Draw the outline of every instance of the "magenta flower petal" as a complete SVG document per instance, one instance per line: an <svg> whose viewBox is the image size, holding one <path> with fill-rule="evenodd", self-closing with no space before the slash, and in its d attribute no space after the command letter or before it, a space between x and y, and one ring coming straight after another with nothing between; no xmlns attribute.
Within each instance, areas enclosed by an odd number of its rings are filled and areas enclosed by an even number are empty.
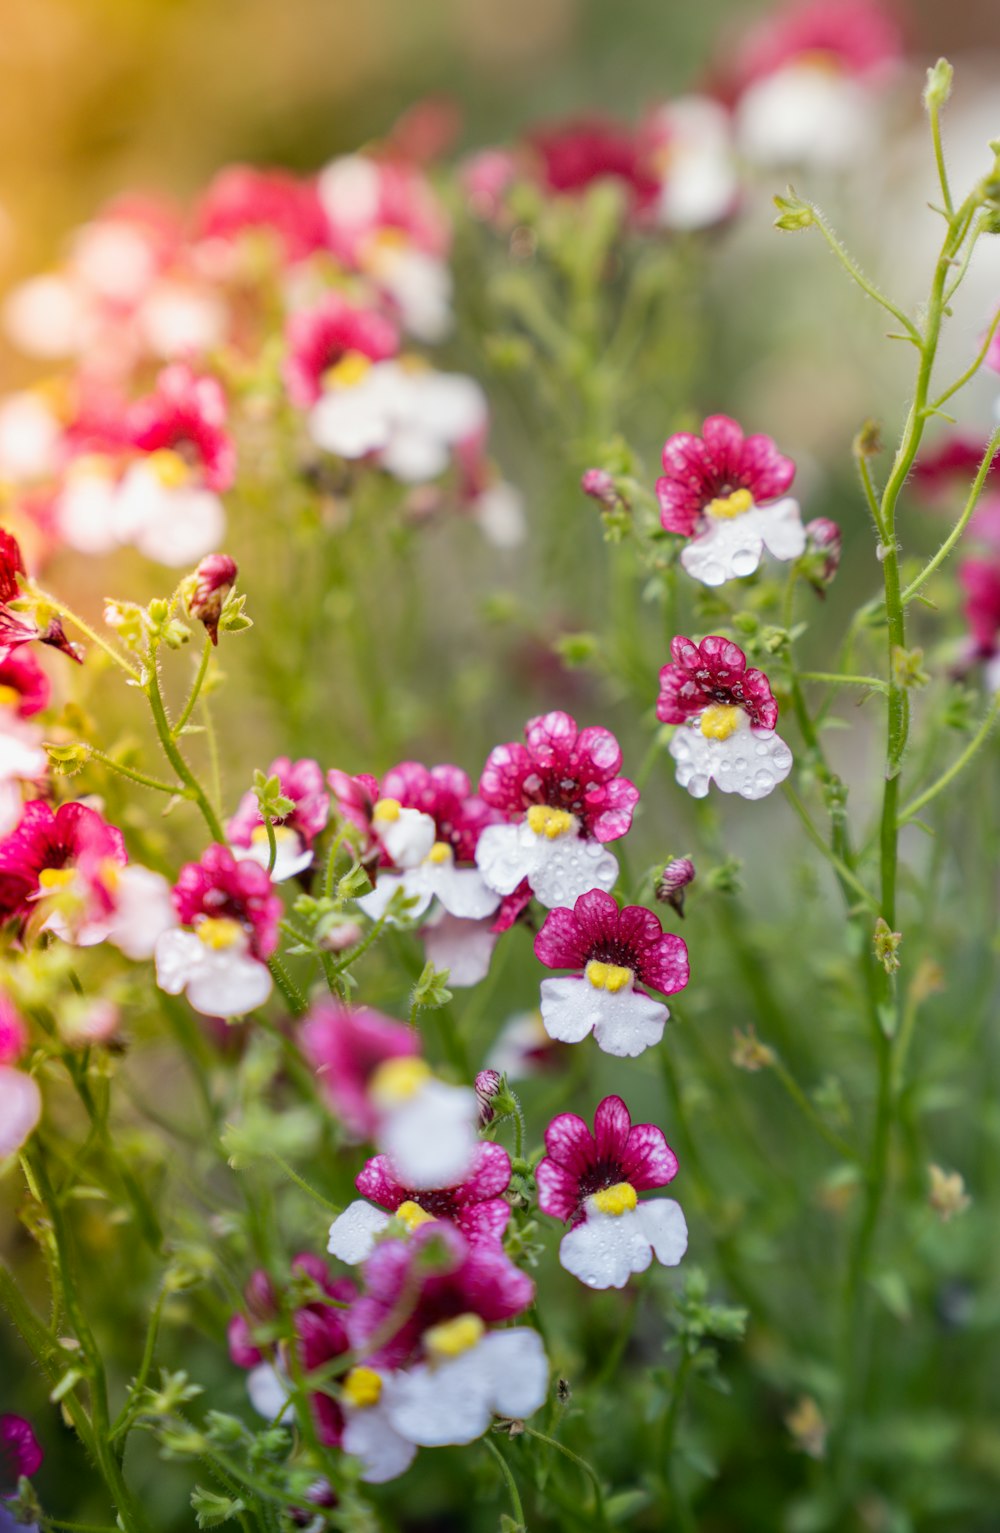
<svg viewBox="0 0 1000 1533"><path fill-rule="evenodd" d="M551 1120L545 1132L545 1143L548 1156L567 1171L579 1175L591 1161L596 1151L595 1141L584 1120L574 1113L564 1113Z"/></svg>
<svg viewBox="0 0 1000 1533"><path fill-rule="evenodd" d="M594 1123L594 1132L598 1154L601 1159L612 1159L622 1164L631 1127L631 1119L627 1106L621 1098L612 1095L603 1099L596 1109Z"/></svg>
<svg viewBox="0 0 1000 1533"><path fill-rule="evenodd" d="M663 1132L656 1126L649 1124L632 1125L623 1157L623 1167L627 1174L626 1179L639 1191L651 1189L668 1184L677 1173L678 1165L677 1158L667 1143Z"/></svg>
<svg viewBox="0 0 1000 1533"><path fill-rule="evenodd" d="M0 1416L0 1491L16 1491L19 1477L31 1478L41 1466L44 1454L29 1422L20 1416L6 1414Z"/></svg>

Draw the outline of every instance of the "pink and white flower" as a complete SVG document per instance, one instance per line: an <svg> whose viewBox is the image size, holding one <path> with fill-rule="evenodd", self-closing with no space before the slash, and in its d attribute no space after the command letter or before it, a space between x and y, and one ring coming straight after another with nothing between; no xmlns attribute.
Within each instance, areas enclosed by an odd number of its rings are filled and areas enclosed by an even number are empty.
<svg viewBox="0 0 1000 1533"><path fill-rule="evenodd" d="M649 988L663 995L675 994L687 984L689 976L688 954L684 940L664 931L656 914L640 906L620 908L612 895L596 888L578 897L572 910L560 907L550 911L534 943L536 957L548 967L580 971L569 977L543 980L541 987L541 1013L547 1034L563 1043L578 1043L591 1032L602 1051L621 1057L634 1057L661 1040L670 1011L646 992Z"/></svg>
<svg viewBox="0 0 1000 1533"><path fill-rule="evenodd" d="M891 14L872 0L797 0L792 4L760 21L749 35L734 67L739 94L734 113L740 151L752 160L765 165L811 164L836 169L858 158L877 135L879 94L902 57L900 32Z"/></svg>
<svg viewBox="0 0 1000 1533"><path fill-rule="evenodd" d="M552 1119L545 1133L546 1154L535 1170L540 1210L571 1225L560 1244L560 1264L590 1288L623 1288L632 1274L647 1270L654 1257L663 1265L678 1265L687 1247L687 1226L679 1204L666 1198L640 1202L637 1194L665 1186L675 1177L678 1163L661 1130L650 1124L633 1125L627 1106L618 1096L608 1096L597 1106L592 1134L583 1119L569 1112Z"/></svg>
<svg viewBox="0 0 1000 1533"><path fill-rule="evenodd" d="M314 1005L302 1024L298 1035L302 1051L316 1072L319 1084L330 1104L331 1109L349 1135L356 1140L373 1139L377 1129L378 1114L370 1092L370 1085L380 1066L388 1061L413 1059L421 1053L422 1041L417 1030L369 1008L352 1008L331 1000Z"/></svg>
<svg viewBox="0 0 1000 1533"><path fill-rule="evenodd" d="M282 795L292 801L293 809L282 818L273 822L278 854L270 876L274 882L281 882L302 872L312 864L314 842L327 825L330 801L322 770L314 760L306 758L293 762L287 757L279 757L269 765L268 777L278 776ZM251 792L244 795L236 812L228 822L227 835L237 856L254 860L266 869L270 860L269 841L256 794Z"/></svg>
<svg viewBox="0 0 1000 1533"><path fill-rule="evenodd" d="M287 327L287 351L283 372L289 396L298 409L309 409L328 394L341 405L342 428L346 427L352 408L352 390L364 380L372 363L386 361L399 353L399 335L394 325L379 311L350 304L338 293L328 292L315 307L292 314ZM326 412L328 425L337 417L337 410L331 405Z"/></svg>
<svg viewBox="0 0 1000 1533"><path fill-rule="evenodd" d="M789 746L774 732L779 711L763 671L747 667L745 654L735 643L715 634L698 644L678 635L671 643L672 661L661 669L657 716L662 723L682 725L675 732L668 748L676 763L676 779L694 798L706 797L712 780L725 793L735 793L751 801L768 796L790 773L793 759Z"/></svg>
<svg viewBox="0 0 1000 1533"><path fill-rule="evenodd" d="M347 1314L348 1335L362 1362L344 1380L342 1403L346 1419L343 1447L363 1460L363 1477L373 1482L393 1478L408 1467L416 1448L470 1443L487 1431L495 1414L519 1420L532 1414L545 1402L549 1367L538 1332L526 1327L490 1329L523 1312L533 1298L535 1284L512 1264L496 1241L469 1243L456 1227L436 1220L417 1229L407 1241L385 1240L370 1255L364 1267L365 1292ZM405 1319L392 1329L404 1295L419 1295Z"/></svg>
<svg viewBox="0 0 1000 1533"><path fill-rule="evenodd" d="M133 543L147 557L175 568L193 564L219 546L225 531L225 514L220 495L231 487L235 476L235 448L227 429L227 403L221 386L215 378L196 375L187 365L178 363L160 372L155 393L133 405L129 415L129 439L138 455L125 472L114 499L114 530L120 541Z"/></svg>
<svg viewBox="0 0 1000 1533"><path fill-rule="evenodd" d="M437 1078L423 1059L414 1057L389 1059L378 1067L368 1082L368 1096L375 1115L375 1143L387 1158L396 1179L410 1188L433 1190L462 1183L472 1174L478 1140L478 1102L473 1088L453 1086Z"/></svg>
<svg viewBox="0 0 1000 1533"><path fill-rule="evenodd" d="M492 1142L480 1142L474 1150L470 1175L458 1185L431 1189L407 1187L399 1182L387 1157L381 1154L368 1161L354 1182L363 1199L352 1202L331 1225L327 1251L350 1265L362 1262L371 1254L377 1239L396 1221L413 1230L432 1220L445 1220L458 1226L470 1242L501 1239L509 1221L510 1207L503 1195L510 1183L511 1167L506 1149Z"/></svg>
<svg viewBox="0 0 1000 1533"><path fill-rule="evenodd" d="M184 865L172 892L174 908L182 927L165 931L155 943L156 983L169 994L185 993L192 1007L206 1015L226 1017L243 1015L264 1004L273 987L267 961L277 945L281 903L265 870L253 860L236 860L228 848L214 843L204 852L199 862Z"/></svg>
<svg viewBox="0 0 1000 1533"><path fill-rule="evenodd" d="M496 747L490 754L480 780L479 795L488 804L502 811L511 823L485 826L477 844L476 861L487 884L502 895L512 895L525 878L539 901L549 907L570 905L581 894L594 887L612 888L618 876L618 863L603 846L627 833L639 792L628 779L617 776L622 754L616 738L606 729L591 726L579 732L574 718L563 712L553 712L527 721L524 744L513 742Z"/></svg>
<svg viewBox="0 0 1000 1533"><path fill-rule="evenodd" d="M756 571L765 549L779 561L795 560L806 550L798 502L784 494L794 480L795 463L779 454L773 440L763 435L745 437L736 420L718 414L705 419L702 438L683 432L668 438L662 452L663 475L655 484L663 528L689 540L681 553L681 564L690 575L708 586L718 586L731 579L746 577Z"/></svg>
<svg viewBox="0 0 1000 1533"><path fill-rule="evenodd" d="M41 1093L34 1077L15 1067L27 1049L28 1035L26 1024L7 997L0 995L0 1160L17 1153L36 1128L41 1117L42 1105ZM0 1440L0 1470L3 1466L3 1444ZM5 1418L0 1418L0 1429Z"/></svg>
<svg viewBox="0 0 1000 1533"><path fill-rule="evenodd" d="M647 215L657 226L673 230L692 230L713 227L735 214L740 199L740 182L730 115L720 103L703 95L687 95L660 105L646 119L640 131L645 162L660 181L656 199Z"/></svg>
<svg viewBox="0 0 1000 1533"><path fill-rule="evenodd" d="M62 434L62 422L44 391L35 389L10 394L0 400L0 482L18 484L51 478L57 472Z"/></svg>
<svg viewBox="0 0 1000 1533"><path fill-rule="evenodd" d="M240 275L247 263L246 248L250 241L268 240L278 265L291 266L326 248L328 241L327 223L313 178L301 178L285 171L238 164L224 168L213 179L202 196L195 214L195 235L200 263L222 276Z"/></svg>

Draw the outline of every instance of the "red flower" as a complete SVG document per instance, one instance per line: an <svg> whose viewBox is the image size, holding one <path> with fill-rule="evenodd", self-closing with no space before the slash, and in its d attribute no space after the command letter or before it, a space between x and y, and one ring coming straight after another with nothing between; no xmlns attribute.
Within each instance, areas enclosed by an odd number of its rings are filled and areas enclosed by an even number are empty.
<svg viewBox="0 0 1000 1533"><path fill-rule="evenodd" d="M301 408L308 408L320 398L324 376L351 352L376 363L394 357L400 348L397 328L383 315L372 309L359 308L346 302L338 293L332 292L325 295L316 308L294 314L288 322L286 335L287 351L283 366L285 383L292 401Z"/></svg>
<svg viewBox="0 0 1000 1533"><path fill-rule="evenodd" d="M173 903L180 923L193 926L200 917L235 920L249 936L249 952L262 963L274 952L278 941L278 923L283 912L282 900L274 893L272 882L265 869L251 860L236 860L228 847L212 843L203 854L199 862L184 864L172 892Z"/></svg>
<svg viewBox="0 0 1000 1533"><path fill-rule="evenodd" d="M712 704L735 705L743 709L754 727L773 730L777 725L778 709L766 676L759 669L747 668L745 654L735 643L720 636L709 636L699 644L679 635L671 643L672 661L660 670L660 692L656 710L658 719L665 724L680 724Z"/></svg>
<svg viewBox="0 0 1000 1533"><path fill-rule="evenodd" d="M314 760L306 758L293 762L289 757L279 757L268 767L268 776L278 776L281 795L293 801L293 808L285 818L272 822L295 831L305 846L310 847L326 825L329 812L329 796L324 790L325 783L322 769ZM237 810L226 826L229 839L233 844L245 847L253 845L253 831L264 823L255 792L243 796Z"/></svg>
<svg viewBox="0 0 1000 1533"><path fill-rule="evenodd" d="M0 527L0 656L6 657L14 648L34 640L53 646L79 662L82 658L76 647L67 639L59 619L52 618L43 632L31 612L11 611L11 604L21 597L21 589L18 578L27 575L20 547L16 539L4 529Z"/></svg>
<svg viewBox="0 0 1000 1533"><path fill-rule="evenodd" d="M235 478L236 461L235 444L226 429L227 403L221 384L213 377L196 375L186 363L174 363L160 372L155 392L134 404L128 415L129 438L133 446L144 453L171 451L199 469L206 488L221 493L229 489Z"/></svg>
<svg viewBox="0 0 1000 1533"><path fill-rule="evenodd" d="M513 742L496 747L490 754L479 782L480 797L512 819L521 817L532 805L544 805L568 811L581 821L581 832L605 843L627 834L639 792L627 778L615 776L621 764L621 750L613 733L601 727L589 727L579 732L575 719L559 711L530 719L525 727L525 744Z"/></svg>
<svg viewBox="0 0 1000 1533"><path fill-rule="evenodd" d="M824 56L847 73L861 76L874 74L900 59L903 42L897 25L889 11L870 0L799 0L775 14L765 15L749 34L737 59L736 72L744 84L771 73L804 57Z"/></svg>
<svg viewBox="0 0 1000 1533"><path fill-rule="evenodd" d="M697 531L700 514L716 499L724 499L740 489L749 491L755 505L779 498L788 490L795 476L795 462L779 453L773 439L763 435L745 436L737 421L718 414L704 420L702 438L683 431L668 438L662 450L663 477L657 480L656 491L661 511L661 522L665 530L689 537Z"/></svg>
<svg viewBox="0 0 1000 1533"><path fill-rule="evenodd" d="M452 847L457 862L473 862L480 833L486 825L503 822L503 813L472 793L471 784L466 773L456 766L444 764L429 768L418 762L406 761L391 769L382 780L380 796L397 800L402 807L414 809L429 816L435 821L437 838Z"/></svg>
<svg viewBox="0 0 1000 1533"><path fill-rule="evenodd" d="M503 1146L490 1142L482 1142L475 1148L472 1171L464 1182L456 1186L431 1190L406 1188L395 1178L387 1155L378 1155L369 1160L356 1178L355 1185L359 1193L380 1207L393 1213L405 1202L414 1202L434 1219L445 1220L457 1226L471 1243L485 1239L501 1240L509 1220L510 1206L502 1195L510 1185L511 1169L509 1157Z"/></svg>
<svg viewBox="0 0 1000 1533"><path fill-rule="evenodd" d="M965 593L964 614L974 643L977 656L984 658L992 657L997 652L997 637L1000 632L1000 565L995 560L967 559L960 565L958 573L959 581Z"/></svg>
<svg viewBox="0 0 1000 1533"><path fill-rule="evenodd" d="M50 694L50 684L47 675L31 652L22 647L0 655L0 700L3 700L5 688L16 694L16 708L18 717L26 719L41 711L48 705Z"/></svg>
<svg viewBox="0 0 1000 1533"><path fill-rule="evenodd" d="M636 205L641 206L653 200L659 191L659 182L642 163L639 144L631 129L598 116L572 120L535 133L530 141L540 157L544 184L553 192L581 192L599 180L610 179L620 182L628 188Z"/></svg>
<svg viewBox="0 0 1000 1533"><path fill-rule="evenodd" d="M327 223L318 197L314 180L299 178L285 171L265 169L243 165L225 167L214 177L203 196L196 213L196 238L234 242L251 231L273 236L283 260L290 264L304 259L327 244Z"/></svg>
<svg viewBox="0 0 1000 1533"><path fill-rule="evenodd" d="M620 908L612 895L597 888L578 897L572 910L557 907L549 912L534 942L535 957L549 968L584 971L591 960L628 969L638 981L664 995L675 994L687 984L689 977L687 946L681 938L664 932L657 915L641 906Z"/></svg>
<svg viewBox="0 0 1000 1533"><path fill-rule="evenodd" d="M93 871L92 889L101 900L100 867L106 861L125 866L127 858L123 837L118 829L106 823L97 812L80 802L62 804L55 813L43 800L33 800L26 804L17 828L0 843L0 921L15 917L23 920L30 914L32 899L44 884L43 874L81 866ZM112 901L106 896L105 901L108 911L112 908Z"/></svg>
<svg viewBox="0 0 1000 1533"><path fill-rule="evenodd" d="M299 1037L303 1052L316 1071L333 1110L350 1133L359 1138L371 1138L375 1133L376 1115L369 1099L368 1084L380 1065L392 1058L419 1055L422 1047L420 1035L416 1030L369 1009L355 1009L330 1001L316 1005L302 1024Z"/></svg>
<svg viewBox="0 0 1000 1533"><path fill-rule="evenodd" d="M626 1105L617 1095L604 1098L595 1111L593 1135L582 1118L572 1113L561 1114L550 1122L545 1134L546 1154L535 1170L541 1211L576 1226L585 1217L584 1204L587 1198L606 1188L628 1182L638 1193L667 1185L677 1173L677 1160L660 1129L650 1124L633 1125Z"/></svg>

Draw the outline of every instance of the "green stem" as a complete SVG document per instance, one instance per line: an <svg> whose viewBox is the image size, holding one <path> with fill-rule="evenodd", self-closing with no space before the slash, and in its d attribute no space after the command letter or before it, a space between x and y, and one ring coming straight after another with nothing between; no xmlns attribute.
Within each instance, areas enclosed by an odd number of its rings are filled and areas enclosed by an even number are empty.
<svg viewBox="0 0 1000 1533"><path fill-rule="evenodd" d="M839 1154L857 1165L859 1159L857 1151L845 1140L826 1124L813 1103L779 1056L772 1050L771 1068L791 1099L829 1145Z"/></svg>
<svg viewBox="0 0 1000 1533"><path fill-rule="evenodd" d="M511 1502L514 1519L519 1529L526 1529L523 1507L517 1485L507 1460L489 1437L485 1437L482 1442L498 1465L507 1487Z"/></svg>
<svg viewBox="0 0 1000 1533"><path fill-rule="evenodd" d="M927 107L937 170L943 198L945 214L950 222L954 216L954 210L944 157L940 126L940 104L936 97L931 96L927 103Z"/></svg>
<svg viewBox="0 0 1000 1533"><path fill-rule="evenodd" d="M842 885L853 890L871 909L878 909L878 902L847 865L827 843L809 815L808 810L787 781L783 786L783 792L799 818L810 840L830 863L834 869Z"/></svg>
<svg viewBox="0 0 1000 1533"><path fill-rule="evenodd" d="M84 747L89 758L97 761L116 773L144 787L165 793L172 796L185 795L183 785L176 783L172 784L115 761L111 756L90 745Z"/></svg>
<svg viewBox="0 0 1000 1533"><path fill-rule="evenodd" d="M660 1441L660 1459L663 1476L669 1492L677 1524L683 1533L696 1533L696 1525L686 1498L679 1488L674 1463L674 1447L689 1374L693 1363L693 1354L685 1350L674 1376L669 1404L663 1420Z"/></svg>
<svg viewBox="0 0 1000 1533"><path fill-rule="evenodd" d="M994 693L987 711L975 735L966 748L951 766L921 794L900 810L897 821L900 827L910 820L957 777L985 742L995 722L1000 704L1000 691Z"/></svg>
<svg viewBox="0 0 1000 1533"><path fill-rule="evenodd" d="M297 1017L303 1015L308 1008L308 1003L286 971L277 954L272 954L267 960L267 965L277 988L292 1014Z"/></svg>
<svg viewBox="0 0 1000 1533"><path fill-rule="evenodd" d="M920 573L903 591L901 599L904 605L908 604L935 571L946 559L956 544L975 510L997 449L1000 445L1000 427L997 427L991 436L962 513L954 527L935 554Z"/></svg>
<svg viewBox="0 0 1000 1533"><path fill-rule="evenodd" d="M179 736L188 722L201 692L206 675L213 647L210 638L206 635L200 663L190 692L179 717L171 732L175 739Z"/></svg>
<svg viewBox="0 0 1000 1533"><path fill-rule="evenodd" d="M191 796L197 804L214 840L224 845L226 841L225 831L203 788L184 758L175 741L166 712L159 679L156 649L151 647L149 658L149 675L146 689L158 737L165 754L180 779L190 791Z"/></svg>
<svg viewBox="0 0 1000 1533"><path fill-rule="evenodd" d="M43 590L32 582L28 589L32 595L51 607L61 617L70 622L77 628L135 681L142 684L144 678L139 670L132 665L119 651L105 640L87 623L61 601Z"/></svg>
<svg viewBox="0 0 1000 1533"><path fill-rule="evenodd" d="M572 1451L557 1439L549 1436L526 1424L523 1429L524 1434L558 1452L575 1465L590 1482L594 1493L594 1511L599 1526L603 1528L607 1527L603 1496L599 1476L590 1463L581 1456Z"/></svg>
<svg viewBox="0 0 1000 1533"><path fill-rule="evenodd" d="M918 347L922 345L922 338L917 327L903 311L897 307L866 278L837 237L821 212L815 206L810 207L816 223L828 245L855 283L871 298L903 326L908 336Z"/></svg>
<svg viewBox="0 0 1000 1533"><path fill-rule="evenodd" d="M862 686L888 694L889 686L885 680L879 677L847 675L836 673L805 671L797 672L799 680L822 682L835 686Z"/></svg>

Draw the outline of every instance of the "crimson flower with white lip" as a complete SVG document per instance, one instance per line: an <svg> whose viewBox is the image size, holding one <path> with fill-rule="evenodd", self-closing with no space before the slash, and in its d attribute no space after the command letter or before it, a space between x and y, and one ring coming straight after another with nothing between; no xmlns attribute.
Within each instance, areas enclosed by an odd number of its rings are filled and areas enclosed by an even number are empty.
<svg viewBox="0 0 1000 1533"><path fill-rule="evenodd" d="M350 1007L331 999L317 1003L304 1018L299 1031L300 1046L316 1073L317 1080L334 1113L354 1140L373 1139L377 1128L378 1116L369 1088L380 1067L388 1061L412 1059L420 1054L423 1043L417 1030L369 1008Z"/></svg>
<svg viewBox="0 0 1000 1533"><path fill-rule="evenodd" d="M329 812L329 796L325 791L324 775L318 763L308 757L294 762L287 757L279 757L269 765L267 776L278 776L281 795L292 801L293 807L287 815L272 822L277 844L277 854L271 874L272 881L279 882L294 876L309 867L313 860L313 844L326 826ZM238 857L256 861L266 868L270 859L269 841L256 794L251 791L242 797L236 812L227 823L227 836Z"/></svg>
<svg viewBox="0 0 1000 1533"><path fill-rule="evenodd" d="M613 896L597 888L579 897L572 910L560 907L550 911L534 942L535 954L545 966L580 971L570 977L543 980L541 987L541 1014L548 1035L563 1043L577 1043L592 1032L603 1052L631 1058L660 1041L670 1011L646 992L643 986L669 996L686 986L690 974L685 941L664 931L656 914L638 905L620 909Z"/></svg>
<svg viewBox="0 0 1000 1533"><path fill-rule="evenodd" d="M269 238L282 264L292 265L325 248L328 241L327 223L317 194L315 179L298 177L286 171L238 164L225 167L214 176L200 199L195 215L195 239L210 244L208 264L217 269L220 265L217 251L227 252L230 259L221 263L224 272L238 264L238 250L249 236Z"/></svg>
<svg viewBox="0 0 1000 1533"><path fill-rule="evenodd" d="M628 779L617 776L622 754L614 735L600 726L579 730L571 715L557 711L527 721L524 744L513 742L496 747L489 755L480 780L479 795L487 803L503 812L512 823L488 826L481 832L475 860L488 885L504 896L513 895L525 878L539 901L548 907L569 905L581 894L594 887L612 888L618 876L618 862L603 846L627 833L639 792Z"/></svg>
<svg viewBox="0 0 1000 1533"><path fill-rule="evenodd" d="M511 1180L510 1158L502 1146L485 1140L474 1148L470 1175L458 1185L431 1189L406 1187L395 1177L390 1161L383 1154L370 1159L356 1178L355 1186L364 1198L351 1203L331 1226L327 1250L350 1265L366 1260L374 1248L378 1236L388 1228L394 1216L412 1230L431 1220L445 1220L456 1225L472 1243L482 1239L500 1240L510 1218L510 1206L503 1196Z"/></svg>
<svg viewBox="0 0 1000 1533"><path fill-rule="evenodd" d="M165 931L155 943L157 984L170 995L184 992L193 1007L207 1016L240 1016L262 1005L270 994L272 982L266 960L276 949L282 904L265 869L252 860L237 861L227 847L214 843L205 850L200 861L183 866L172 894L176 914L183 927Z"/></svg>
<svg viewBox="0 0 1000 1533"><path fill-rule="evenodd" d="M660 1129L650 1124L633 1125L627 1106L617 1095L604 1098L595 1111L593 1134L581 1117L569 1112L552 1119L545 1133L546 1155L535 1168L540 1210L571 1225L560 1244L560 1264L590 1288L624 1287L631 1275L646 1270L655 1256L663 1265L677 1265L687 1248L687 1227L679 1204L666 1198L639 1202L638 1193L666 1186L677 1173L677 1160Z"/></svg>
<svg viewBox="0 0 1000 1533"><path fill-rule="evenodd" d="M792 766L792 752L774 731L779 711L763 671L747 667L745 653L733 642L715 634L698 644L680 635L671 642L672 661L661 669L657 716L662 723L679 725L668 747L677 764L676 780L696 798L705 797L713 780L722 791L754 800L767 796L788 776Z"/></svg>
<svg viewBox="0 0 1000 1533"><path fill-rule="evenodd" d="M375 309L358 307L349 303L339 293L326 293L315 308L294 313L288 323L286 335L287 352L283 367L284 379L292 402L303 410L312 407L329 391L335 395L361 381L371 364L393 358L399 350L399 337L395 326Z"/></svg>
<svg viewBox="0 0 1000 1533"><path fill-rule="evenodd" d="M689 540L681 552L682 567L701 583L714 587L756 571L765 550L781 561L796 560L805 550L805 540L798 503L785 495L795 475L795 463L779 453L773 440L763 435L745 437L737 421L718 414L705 419L702 438L683 431L667 439L662 452L663 476L655 483L663 528Z"/></svg>

